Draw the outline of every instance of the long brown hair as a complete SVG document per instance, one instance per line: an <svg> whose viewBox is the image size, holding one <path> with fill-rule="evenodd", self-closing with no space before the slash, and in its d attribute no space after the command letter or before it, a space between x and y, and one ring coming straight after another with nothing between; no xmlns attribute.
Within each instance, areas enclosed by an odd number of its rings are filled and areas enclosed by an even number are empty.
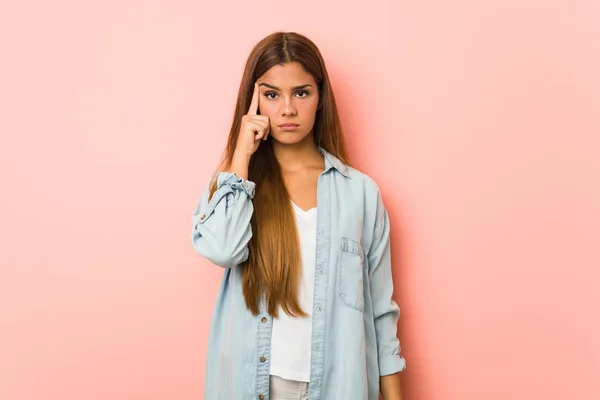
<svg viewBox="0 0 600 400"><path fill-rule="evenodd" d="M261 144L251 158L249 165L248 179L257 183L253 200L254 210L251 220L253 234L249 242L249 255L242 268L242 288L247 308L256 316L259 312L259 302L262 295L267 302L269 315L278 316L278 305L290 316L307 316L298 303L298 285L300 280L301 256L294 214L289 194L285 185L280 165L275 157L270 135L266 142ZM323 58L315 44L305 36L292 32L274 32L256 44L248 57L239 89L236 106L227 144L219 171L228 171L231 165L238 138L242 117L246 114L251 102L255 81L275 65L297 61L307 73L311 74L318 86L319 103L313 128L313 134L316 146L321 147L348 165L348 159L334 96ZM217 182L213 181L210 196L216 191Z"/></svg>

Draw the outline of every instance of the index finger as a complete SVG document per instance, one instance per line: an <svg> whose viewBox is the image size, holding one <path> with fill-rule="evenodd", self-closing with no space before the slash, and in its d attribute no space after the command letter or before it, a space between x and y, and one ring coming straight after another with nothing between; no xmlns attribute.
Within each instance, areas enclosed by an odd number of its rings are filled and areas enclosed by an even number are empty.
<svg viewBox="0 0 600 400"><path fill-rule="evenodd" d="M247 114L250 115L257 115L258 108L259 94L258 84L256 82L254 85L254 89L252 98L250 106Z"/></svg>

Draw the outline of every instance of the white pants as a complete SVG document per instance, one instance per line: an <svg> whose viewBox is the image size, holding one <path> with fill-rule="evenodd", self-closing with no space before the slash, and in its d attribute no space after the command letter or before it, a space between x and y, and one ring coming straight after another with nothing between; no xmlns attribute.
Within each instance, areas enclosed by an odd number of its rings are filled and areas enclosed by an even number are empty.
<svg viewBox="0 0 600 400"><path fill-rule="evenodd" d="M285 379L271 374L270 379L270 387L269 400L308 400L308 391L309 383Z"/></svg>

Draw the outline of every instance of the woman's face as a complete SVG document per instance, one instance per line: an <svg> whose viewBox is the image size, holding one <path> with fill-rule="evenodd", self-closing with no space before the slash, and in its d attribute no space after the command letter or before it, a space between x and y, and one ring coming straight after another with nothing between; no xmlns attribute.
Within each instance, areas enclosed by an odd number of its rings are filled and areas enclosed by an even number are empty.
<svg viewBox="0 0 600 400"><path fill-rule="evenodd" d="M268 116L270 121L270 136L277 142L288 144L298 143L311 134L315 119L319 98L316 82L312 76L304 70L299 63L294 62L274 66L256 80L260 89L259 114ZM287 128L279 126L286 123L298 124L292 128Z"/></svg>

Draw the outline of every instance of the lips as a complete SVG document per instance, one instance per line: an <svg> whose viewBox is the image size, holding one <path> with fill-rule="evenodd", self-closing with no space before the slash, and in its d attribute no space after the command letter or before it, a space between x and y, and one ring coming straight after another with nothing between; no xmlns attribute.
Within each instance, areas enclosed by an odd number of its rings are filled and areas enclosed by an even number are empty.
<svg viewBox="0 0 600 400"><path fill-rule="evenodd" d="M291 123L286 123L278 125L278 126L282 128L289 127L287 128L291 127L295 127L299 126L299 124Z"/></svg>

